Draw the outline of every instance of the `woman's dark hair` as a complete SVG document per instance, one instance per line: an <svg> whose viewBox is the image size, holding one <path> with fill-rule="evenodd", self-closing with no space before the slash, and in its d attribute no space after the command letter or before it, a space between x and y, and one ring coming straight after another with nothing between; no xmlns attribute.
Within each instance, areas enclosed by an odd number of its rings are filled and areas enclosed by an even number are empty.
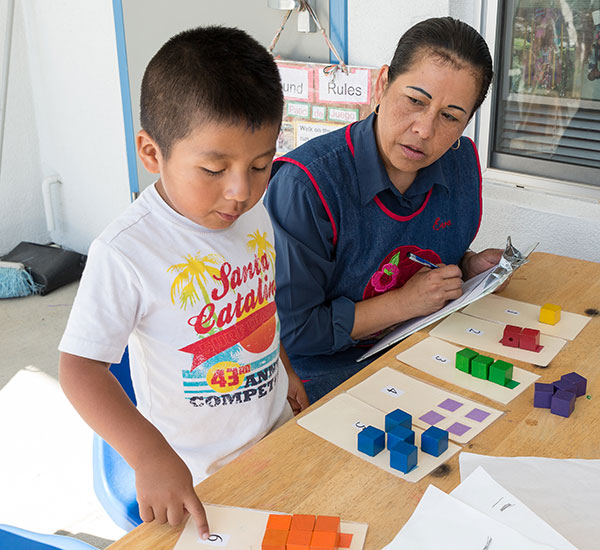
<svg viewBox="0 0 600 550"><path fill-rule="evenodd" d="M195 28L179 33L167 41L153 57L146 68L141 85L140 113L141 125L156 142L164 157L168 158L172 145L178 140L185 138L198 124L214 122L229 124L246 123L252 129L259 128L265 124L280 124L283 110L283 95L279 71L271 54L253 38L240 29L217 26Z"/></svg>
<svg viewBox="0 0 600 550"><path fill-rule="evenodd" d="M468 64L474 71L480 85L480 91L475 103L471 116L475 113L485 99L493 76L492 59L487 44L481 35L473 28L467 24L451 17L429 18L418 23L405 32L399 41L388 71L388 85L392 82L395 78L411 69L416 61L429 54L439 58L443 61L459 67L464 63Z"/></svg>

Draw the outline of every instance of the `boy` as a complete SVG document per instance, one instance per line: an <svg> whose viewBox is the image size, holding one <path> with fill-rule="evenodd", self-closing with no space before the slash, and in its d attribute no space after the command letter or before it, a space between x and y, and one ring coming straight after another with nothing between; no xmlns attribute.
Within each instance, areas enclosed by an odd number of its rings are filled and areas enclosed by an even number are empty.
<svg viewBox="0 0 600 550"><path fill-rule="evenodd" d="M252 445L292 414L285 395L296 412L309 405L302 384L279 345L279 326L275 309L273 230L261 201L269 176L284 104L278 70L269 52L241 30L210 26L183 32L170 39L150 61L143 78L141 96L141 130L137 137L137 151L144 166L160 178L93 242L72 312L60 346L60 382L67 396L88 424L117 450L135 470L137 496L142 520L178 525L187 511L193 516L202 538L208 538L207 516L192 486ZM139 409L132 404L106 367L120 360L125 346L129 345L131 371Z"/></svg>

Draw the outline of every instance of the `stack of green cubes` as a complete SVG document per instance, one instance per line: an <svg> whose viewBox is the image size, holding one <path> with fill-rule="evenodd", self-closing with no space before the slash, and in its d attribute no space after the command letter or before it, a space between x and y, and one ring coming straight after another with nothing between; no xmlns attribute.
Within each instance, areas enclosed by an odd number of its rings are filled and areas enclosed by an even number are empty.
<svg viewBox="0 0 600 550"><path fill-rule="evenodd" d="M456 368L475 377L495 383L512 389L518 385L518 382L512 380L513 370L513 365L503 360L494 360L493 358L482 355L468 348L464 349L456 353Z"/></svg>

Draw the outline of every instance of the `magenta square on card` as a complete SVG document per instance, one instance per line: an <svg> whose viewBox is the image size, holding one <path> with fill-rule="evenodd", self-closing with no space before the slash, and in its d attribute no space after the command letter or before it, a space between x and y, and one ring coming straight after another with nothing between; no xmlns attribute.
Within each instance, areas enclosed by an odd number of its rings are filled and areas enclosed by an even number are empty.
<svg viewBox="0 0 600 550"><path fill-rule="evenodd" d="M445 417L438 413L434 411L430 411L419 417L419 419L428 424L433 425L444 419Z"/></svg>
<svg viewBox="0 0 600 550"><path fill-rule="evenodd" d="M445 409L451 412L455 411L463 405L463 403L461 403L452 399L448 398L438 405L438 407Z"/></svg>
<svg viewBox="0 0 600 550"><path fill-rule="evenodd" d="M490 414L490 413L477 408L475 408L467 414L464 416L467 418L474 420L478 422L481 422L487 418Z"/></svg>
<svg viewBox="0 0 600 550"><path fill-rule="evenodd" d="M469 430L471 429L470 427L465 425L458 422L456 422L446 429L448 430L447 431L454 434L454 435L461 436Z"/></svg>

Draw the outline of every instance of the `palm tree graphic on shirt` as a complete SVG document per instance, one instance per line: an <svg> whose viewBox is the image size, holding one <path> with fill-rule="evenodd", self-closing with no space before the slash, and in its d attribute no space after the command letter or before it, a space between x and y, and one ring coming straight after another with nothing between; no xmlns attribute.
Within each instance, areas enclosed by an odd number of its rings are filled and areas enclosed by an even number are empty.
<svg viewBox="0 0 600 550"><path fill-rule="evenodd" d="M206 286L207 279L214 281L219 281L220 271L216 266L220 266L224 262L224 258L220 255L216 254L209 254L202 257L199 255L186 255L184 263L176 264L169 267L167 271L178 273L171 286L171 302L175 304L175 298L179 293L179 304L181 308L185 310L188 306L194 306L199 300L199 296L196 287L198 287L205 303L211 302Z"/></svg>
<svg viewBox="0 0 600 550"><path fill-rule="evenodd" d="M255 251L259 259L265 252L271 261L271 265L274 266L275 262L275 250L272 244L267 240L267 232L261 233L257 229L254 233L246 235L249 239L247 245L248 251Z"/></svg>

